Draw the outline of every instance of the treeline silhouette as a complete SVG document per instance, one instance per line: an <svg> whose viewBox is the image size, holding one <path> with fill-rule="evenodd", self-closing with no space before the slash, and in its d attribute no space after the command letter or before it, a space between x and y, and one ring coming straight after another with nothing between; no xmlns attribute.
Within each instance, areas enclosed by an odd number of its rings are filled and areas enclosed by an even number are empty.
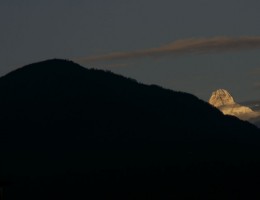
<svg viewBox="0 0 260 200"><path fill-rule="evenodd" d="M132 199L239 199L259 198L260 132L254 125L231 116L225 116L218 110L207 103L190 94L168 90L154 85L144 85L134 80L105 71L84 68L77 64L70 61L55 59L25 66L0 78L0 147L1 163L0 174L4 191L5 199Z"/></svg>

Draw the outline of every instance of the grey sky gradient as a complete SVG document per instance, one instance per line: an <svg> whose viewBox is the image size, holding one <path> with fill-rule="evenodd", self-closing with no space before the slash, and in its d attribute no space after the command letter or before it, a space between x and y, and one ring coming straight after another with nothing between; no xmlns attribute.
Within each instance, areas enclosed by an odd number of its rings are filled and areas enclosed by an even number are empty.
<svg viewBox="0 0 260 200"><path fill-rule="evenodd" d="M188 44L182 51L186 53L171 59L174 54L162 58L152 55L153 59L142 56L142 59L122 59L104 60L92 64L81 60L78 62L86 67L97 67L137 79L138 81L150 84L158 84L171 89L185 91L194 94L207 101L213 90L220 88L228 89L237 101L260 99L260 93L255 87L255 83L259 82L259 74L251 72L260 67L260 50L252 47L258 45L256 41L252 42L249 49L245 47L243 42L243 51L232 51L223 45L219 48L209 48L209 39L217 38L223 36L232 40L242 37L252 38L260 36L260 0L220 0L216 1L202 0L76 0L47 0L43 1L37 0L0 0L0 76L5 74L17 68L30 63L53 58L63 58L67 59L82 58L88 58L98 55L107 55L113 52L121 52L149 51L154 48L157 50L161 48L173 48L175 41L183 41ZM208 45L204 48L198 46L187 39L198 40L205 40ZM194 50L195 45L196 52L200 51L207 52L201 54L187 53L189 48Z"/></svg>

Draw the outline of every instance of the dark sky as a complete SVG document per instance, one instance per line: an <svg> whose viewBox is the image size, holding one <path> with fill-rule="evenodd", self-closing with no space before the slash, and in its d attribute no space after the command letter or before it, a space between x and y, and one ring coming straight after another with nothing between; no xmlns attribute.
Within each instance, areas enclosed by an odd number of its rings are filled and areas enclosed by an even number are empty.
<svg viewBox="0 0 260 200"><path fill-rule="evenodd" d="M237 101L260 99L260 11L260 0L254 0L149 0L46 0L42 1L32 0L0 0L0 72L1 76L14 69L33 62L53 58L65 58L74 60L85 66L106 69L134 78L141 82L158 84L171 89L185 91L194 94L207 101L213 90L220 88L228 89Z"/></svg>

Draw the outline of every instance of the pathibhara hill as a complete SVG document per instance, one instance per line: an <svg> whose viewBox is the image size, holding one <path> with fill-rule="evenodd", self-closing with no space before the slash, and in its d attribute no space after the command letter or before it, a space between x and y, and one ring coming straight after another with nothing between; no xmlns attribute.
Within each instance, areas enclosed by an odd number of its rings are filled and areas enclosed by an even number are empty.
<svg viewBox="0 0 260 200"><path fill-rule="evenodd" d="M249 122L243 121L235 117L225 115L216 108L190 94L169 90L158 86L141 84L134 80L108 72L92 69L87 69L73 62L55 59L25 66L0 78L0 147L1 163L0 177L3 183L9 183L1 185L6 199L121 199L235 199L242 198L252 199L259 194L260 142L260 130Z"/></svg>

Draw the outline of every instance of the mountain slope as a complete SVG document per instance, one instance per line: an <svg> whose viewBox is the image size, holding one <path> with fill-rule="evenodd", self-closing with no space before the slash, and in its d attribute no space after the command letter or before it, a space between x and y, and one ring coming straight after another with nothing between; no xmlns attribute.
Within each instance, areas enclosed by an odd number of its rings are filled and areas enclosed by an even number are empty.
<svg viewBox="0 0 260 200"><path fill-rule="evenodd" d="M48 199L65 194L69 200L69 193L65 188L69 187L72 196L76 193L83 195L81 187L88 186L90 191L98 189L101 194L119 195L117 191L104 192L109 188L118 187L122 189L122 194L125 200L132 195L146 198L150 195L158 195L158 200L166 196L187 194L197 196L203 193L214 196L223 194L217 190L211 193L213 186L206 190L202 189L207 181L217 184L217 188L222 188L228 185L220 180L228 174L234 178L239 173L242 182L256 176L254 169L259 166L260 140L259 129L252 125L230 116L224 116L220 111L190 94L168 90L155 86L148 86L112 73L98 70L86 69L72 62L55 59L26 66L8 74L0 79L0 125L1 129L0 142L0 149L2 158L1 169L1 176L14 184L10 188L10 196L18 196L23 184L35 188L31 190L31 199L39 198L39 188L56 188L56 190L45 191ZM243 183L238 181L234 181L234 187L240 187L245 189ZM28 175L33 181L27 181ZM95 183L99 179L103 184ZM46 180L40 176L47 176Z"/></svg>

